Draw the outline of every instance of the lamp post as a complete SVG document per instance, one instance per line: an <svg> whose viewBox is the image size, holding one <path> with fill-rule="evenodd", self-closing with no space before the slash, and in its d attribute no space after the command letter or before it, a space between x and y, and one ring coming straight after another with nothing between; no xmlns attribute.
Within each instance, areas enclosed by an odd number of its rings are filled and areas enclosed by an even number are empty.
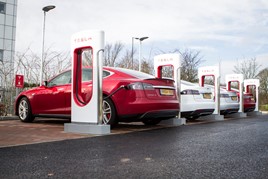
<svg viewBox="0 0 268 179"><path fill-rule="evenodd" d="M141 45L142 41L149 38L150 37L142 37L140 38L135 38L135 39L140 41L139 46L139 71L141 71ZM133 65L133 49L132 51L132 67ZM133 43L132 45L132 50L133 48Z"/></svg>
<svg viewBox="0 0 268 179"><path fill-rule="evenodd" d="M135 37L132 37L132 46L131 55L132 65L132 69L134 69L133 58L133 52L134 54L133 49L134 41Z"/></svg>
<svg viewBox="0 0 268 179"><path fill-rule="evenodd" d="M57 6L51 5L47 6L46 6L41 9L44 11L43 29L43 34L42 49L41 59L40 66L40 86L42 86L43 74L43 67L44 53L44 49L45 33L45 24L46 12L47 12L55 8Z"/></svg>

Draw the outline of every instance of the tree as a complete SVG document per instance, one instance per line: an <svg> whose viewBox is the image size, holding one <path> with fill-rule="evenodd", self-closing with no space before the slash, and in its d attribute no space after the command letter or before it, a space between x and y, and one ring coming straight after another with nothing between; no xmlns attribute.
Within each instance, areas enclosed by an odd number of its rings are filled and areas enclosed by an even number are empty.
<svg viewBox="0 0 268 179"><path fill-rule="evenodd" d="M39 82L39 77L40 75L38 69L40 69L40 64L37 63L40 63L40 58L35 54L33 52L30 48L28 48L23 52L16 52L15 56L14 67L15 74L19 74L24 75L24 81L27 82L38 84Z"/></svg>
<svg viewBox="0 0 268 179"><path fill-rule="evenodd" d="M247 79L256 78L258 74L259 68L262 66L258 64L255 57L254 57L250 59L245 59L242 61L241 62L237 61L237 63L234 67L234 68L233 72L238 74L242 74L244 75L244 79Z"/></svg>
<svg viewBox="0 0 268 179"><path fill-rule="evenodd" d="M115 66L116 60L118 60L120 52L121 52L124 46L121 42L117 42L113 45L112 44L108 44L105 46L104 55L104 64L102 65L107 66L111 66L111 67Z"/></svg>
<svg viewBox="0 0 268 179"><path fill-rule="evenodd" d="M260 96L259 95L260 103L261 104L268 104L268 68L263 69L258 75L259 80L260 78L260 86L259 90Z"/></svg>
<svg viewBox="0 0 268 179"><path fill-rule="evenodd" d="M12 112L14 97L14 88L15 90L14 83L14 75L13 77L14 71L14 63L8 59L3 59L0 64L0 81L1 79L0 94L1 98L0 103L1 108L0 111L0 116L9 114L7 113L11 114Z"/></svg>
<svg viewBox="0 0 268 179"><path fill-rule="evenodd" d="M162 74L161 72L162 76L162 77L167 78L173 78L174 71L173 73L174 69L173 66L162 66L162 70L161 68Z"/></svg>
<svg viewBox="0 0 268 179"><path fill-rule="evenodd" d="M152 74L153 68L153 64L152 64L147 61L143 60L141 63L141 71L148 74Z"/></svg>
<svg viewBox="0 0 268 179"><path fill-rule="evenodd" d="M1 65L0 71L1 83L1 87L6 88L13 87L14 85L13 79L11 75L12 73L13 75L13 69L14 71L13 64L13 63L7 60L3 60L5 61L1 61L0 65Z"/></svg>
<svg viewBox="0 0 268 179"><path fill-rule="evenodd" d="M116 66L117 66L121 68L134 69L138 69L138 64L136 60L133 60L133 67L132 64L132 51L126 50L120 61L117 64L116 62Z"/></svg>
<svg viewBox="0 0 268 179"><path fill-rule="evenodd" d="M15 74L20 74L24 75L24 81L30 83L34 84L38 84L39 82L40 70L40 63L41 59L39 55L35 53L29 48L28 48L23 52L16 52L15 57L15 61L14 68ZM52 51L49 49L47 49L44 54L43 67L44 71L43 72L44 80L47 80L51 78L57 74L71 67L71 58L69 52L60 52Z"/></svg>
<svg viewBox="0 0 268 179"><path fill-rule="evenodd" d="M47 80L58 74L63 71L71 68L71 57L69 53L70 52L61 52L53 51L49 49L47 49L44 54L43 68L44 70L43 72L44 76L44 80Z"/></svg>
<svg viewBox="0 0 268 179"><path fill-rule="evenodd" d="M198 82L198 68L200 65L200 64L204 62L202 55L201 57L201 52L199 51L189 49L185 49L184 51L177 49L175 49L174 52L177 52L181 54L182 55L181 68L181 79L186 81L193 82Z"/></svg>

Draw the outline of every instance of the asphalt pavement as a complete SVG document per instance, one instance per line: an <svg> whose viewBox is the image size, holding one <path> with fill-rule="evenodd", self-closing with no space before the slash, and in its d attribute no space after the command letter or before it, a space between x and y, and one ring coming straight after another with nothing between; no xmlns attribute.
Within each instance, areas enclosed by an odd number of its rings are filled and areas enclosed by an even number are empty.
<svg viewBox="0 0 268 179"><path fill-rule="evenodd" d="M149 130L129 133L68 140L10 147L0 148L0 178L6 179L13 178L120 178L199 178L233 178L237 179L242 178L268 178L268 114L256 117L250 117L190 125Z"/></svg>

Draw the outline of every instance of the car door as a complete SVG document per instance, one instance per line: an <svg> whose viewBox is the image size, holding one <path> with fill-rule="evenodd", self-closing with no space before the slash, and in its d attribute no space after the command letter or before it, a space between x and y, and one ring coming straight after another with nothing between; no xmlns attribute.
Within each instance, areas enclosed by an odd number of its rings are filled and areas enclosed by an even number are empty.
<svg viewBox="0 0 268 179"><path fill-rule="evenodd" d="M82 100L86 103L87 103L91 100L92 96L92 68L84 68L82 72ZM66 114L71 114L71 84L67 84L69 85L66 85L65 100L66 98ZM103 71L103 76L104 78L110 75L110 72L106 71ZM103 83L105 81L104 79Z"/></svg>
<svg viewBox="0 0 268 179"><path fill-rule="evenodd" d="M66 89L69 85L70 87L71 77L71 71L67 71L63 73L62 73L54 78L50 81L48 82L46 86L44 86L43 90L41 90L36 98L38 102L39 115L40 114L65 114L66 112Z"/></svg>
<svg viewBox="0 0 268 179"><path fill-rule="evenodd" d="M81 88L82 93L81 100L82 100L86 103L87 103L91 100L92 96L92 69L90 68L84 68L82 71L82 90ZM71 92L71 84L67 85L66 86L66 91L65 95L66 103L66 114L71 114L71 97L72 99Z"/></svg>

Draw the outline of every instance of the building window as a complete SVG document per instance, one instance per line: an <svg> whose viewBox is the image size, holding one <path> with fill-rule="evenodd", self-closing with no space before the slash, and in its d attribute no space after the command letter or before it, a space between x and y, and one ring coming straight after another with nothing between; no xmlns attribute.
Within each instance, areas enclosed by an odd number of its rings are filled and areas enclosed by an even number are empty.
<svg viewBox="0 0 268 179"><path fill-rule="evenodd" d="M4 51L0 49L0 60L2 63L4 55Z"/></svg>
<svg viewBox="0 0 268 179"><path fill-rule="evenodd" d="M6 10L6 4L2 2L0 2L0 13L5 14Z"/></svg>

